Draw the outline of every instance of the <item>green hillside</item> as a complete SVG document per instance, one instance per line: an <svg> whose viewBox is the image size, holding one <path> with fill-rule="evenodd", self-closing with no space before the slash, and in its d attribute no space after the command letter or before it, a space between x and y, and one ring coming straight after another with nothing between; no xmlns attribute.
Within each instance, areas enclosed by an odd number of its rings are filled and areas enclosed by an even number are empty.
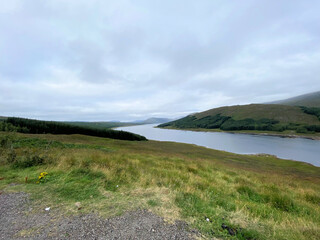
<svg viewBox="0 0 320 240"><path fill-rule="evenodd" d="M314 107L320 108L320 91L312 93L302 95L295 97L283 100L272 102L274 104L279 104L295 106L299 106Z"/></svg>
<svg viewBox="0 0 320 240"><path fill-rule="evenodd" d="M273 131L282 132L286 130L290 130L299 133L309 133L320 132L320 123L319 119L320 115L320 109L304 107L269 104L251 104L247 105L222 107L190 115L181 119L167 123L159 125L159 127L168 127L186 129L219 129L228 131L231 130L246 130L269 131Z"/></svg>

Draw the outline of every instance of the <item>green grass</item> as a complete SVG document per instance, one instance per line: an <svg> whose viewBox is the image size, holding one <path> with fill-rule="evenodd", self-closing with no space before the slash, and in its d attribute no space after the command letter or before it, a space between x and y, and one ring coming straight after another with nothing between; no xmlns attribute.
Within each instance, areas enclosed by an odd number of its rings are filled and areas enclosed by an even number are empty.
<svg viewBox="0 0 320 240"><path fill-rule="evenodd" d="M53 209L68 214L88 213L94 211L106 217L120 214L125 211L140 208L146 208L162 216L169 221L181 219L198 229L206 238L231 239L320 239L320 169L305 163L278 159L270 156L239 155L186 144L153 141L141 142L124 141L79 135L36 135L0 133L0 166L0 189L5 192L22 191L29 192L37 210L49 206ZM36 184L37 178L43 170L49 173L44 183ZM15 166L15 162L26 162L27 165ZM81 202L81 211L75 206L75 202ZM28 182L24 183L27 176Z"/></svg>

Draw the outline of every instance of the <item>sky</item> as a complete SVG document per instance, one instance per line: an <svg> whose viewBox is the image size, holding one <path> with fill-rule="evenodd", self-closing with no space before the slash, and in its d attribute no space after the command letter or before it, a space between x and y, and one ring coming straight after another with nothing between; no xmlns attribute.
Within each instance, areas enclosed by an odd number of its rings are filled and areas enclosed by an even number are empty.
<svg viewBox="0 0 320 240"><path fill-rule="evenodd" d="M102 0L0 0L0 116L14 116L48 120L109 121L113 120L128 121L153 117L177 118L193 113L221 106L269 102L320 90L320 1L270 0L199 0L195 1L183 0L144 0L118 0L114 1Z"/></svg>

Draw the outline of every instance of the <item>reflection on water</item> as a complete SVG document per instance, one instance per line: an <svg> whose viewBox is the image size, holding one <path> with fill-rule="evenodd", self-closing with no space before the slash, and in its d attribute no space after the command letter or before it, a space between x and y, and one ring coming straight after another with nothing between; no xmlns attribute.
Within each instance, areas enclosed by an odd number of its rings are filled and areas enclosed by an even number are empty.
<svg viewBox="0 0 320 240"><path fill-rule="evenodd" d="M216 132L197 132L189 131L154 128L155 125L141 125L139 126L134 126L117 128L117 129L136 133L144 136L151 140L181 142L194 144L214 149L222 150L235 153L244 154L252 154L263 153L275 155L281 158L301 161L310 163L316 166L320 166L320 141L298 138L285 138L270 136L239 134Z"/></svg>

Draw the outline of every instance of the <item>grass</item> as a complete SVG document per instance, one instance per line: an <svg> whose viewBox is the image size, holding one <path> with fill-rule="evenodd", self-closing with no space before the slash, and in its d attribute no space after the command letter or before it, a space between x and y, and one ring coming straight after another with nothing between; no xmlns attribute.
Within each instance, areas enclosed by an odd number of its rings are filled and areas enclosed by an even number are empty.
<svg viewBox="0 0 320 240"><path fill-rule="evenodd" d="M0 189L7 192L22 191L30 193L38 209L50 206L54 210L72 214L85 213L94 211L105 217L117 215L129 210L140 208L147 208L169 221L181 219L198 229L205 238L234 239L320 239L320 169L305 163L278 159L271 156L259 156L239 155L186 144L150 141L144 142L134 142L77 135L36 135L0 133L1 152L0 157L0 178ZM44 183L36 184L38 176L43 171L50 173ZM81 202L81 211L74 203ZM15 165L19 162L28 164ZM28 182L24 183L27 176Z"/></svg>

